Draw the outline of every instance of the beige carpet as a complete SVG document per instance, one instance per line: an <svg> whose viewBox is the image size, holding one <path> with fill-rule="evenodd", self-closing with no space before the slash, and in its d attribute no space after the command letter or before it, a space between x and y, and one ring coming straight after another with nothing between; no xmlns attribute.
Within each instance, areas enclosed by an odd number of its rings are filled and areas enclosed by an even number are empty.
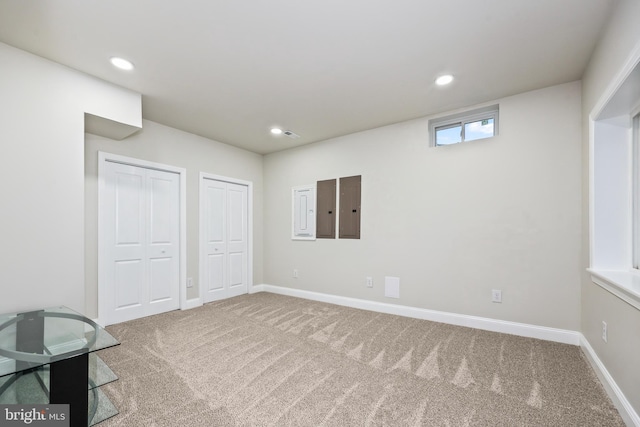
<svg viewBox="0 0 640 427"><path fill-rule="evenodd" d="M187 311L177 311L112 326L107 329L122 342L119 347L101 352L101 356L121 379L103 388L121 412L99 426L411 426L620 426L624 424L578 347L360 310L266 293L241 296Z"/></svg>

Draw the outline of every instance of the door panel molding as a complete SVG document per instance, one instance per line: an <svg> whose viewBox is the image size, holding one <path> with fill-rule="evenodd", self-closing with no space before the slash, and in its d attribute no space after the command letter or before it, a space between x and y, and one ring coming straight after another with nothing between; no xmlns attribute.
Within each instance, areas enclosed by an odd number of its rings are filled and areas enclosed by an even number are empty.
<svg viewBox="0 0 640 427"><path fill-rule="evenodd" d="M251 293L253 286L253 182L230 177L201 172L199 179L199 275L198 285L201 304L206 301L207 284L209 283L207 276L214 273L206 266L212 264L213 259L207 252L207 239L213 237L207 231L212 222L206 216L207 207L205 202L207 194L211 187L207 186L207 180L215 181L230 185L227 191L234 192L233 187L238 186L246 187L247 201L247 221L245 225L235 223L227 224L228 219L224 218L225 233L231 228L236 232L241 227L246 226L247 245L246 256L246 271L242 273L246 275L247 293ZM228 267L230 267L229 255L233 253L233 242L229 238L230 245L226 260L222 262L225 274L229 275ZM244 292L237 292L231 282L226 297L238 295ZM218 285L223 278L218 276L215 281ZM227 205L222 212L226 218ZM237 279L237 272L234 272L234 279ZM234 259L234 266L238 264Z"/></svg>
<svg viewBox="0 0 640 427"><path fill-rule="evenodd" d="M107 234L104 209L107 202L107 163L114 163L142 168L152 171L157 171L174 173L179 176L179 254L178 265L179 271L178 275L179 279L179 309L189 308L186 291L187 266L186 257L186 169L170 165L99 151L98 156L98 274L98 323L105 326L108 324L108 285L106 272L108 268L105 243Z"/></svg>

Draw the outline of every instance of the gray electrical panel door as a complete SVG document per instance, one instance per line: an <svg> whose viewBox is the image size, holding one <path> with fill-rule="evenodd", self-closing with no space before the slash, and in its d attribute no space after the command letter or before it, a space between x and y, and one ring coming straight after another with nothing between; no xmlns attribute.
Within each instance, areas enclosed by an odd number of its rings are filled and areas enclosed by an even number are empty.
<svg viewBox="0 0 640 427"><path fill-rule="evenodd" d="M317 200L316 207L317 216L316 221L316 238L328 238L335 239L335 234L336 218L337 214L336 209L336 189L337 179L332 179L330 180L318 181L316 187Z"/></svg>
<svg viewBox="0 0 640 427"><path fill-rule="evenodd" d="M361 176L348 177L340 178L340 216L339 237L346 239L360 239L361 203Z"/></svg>

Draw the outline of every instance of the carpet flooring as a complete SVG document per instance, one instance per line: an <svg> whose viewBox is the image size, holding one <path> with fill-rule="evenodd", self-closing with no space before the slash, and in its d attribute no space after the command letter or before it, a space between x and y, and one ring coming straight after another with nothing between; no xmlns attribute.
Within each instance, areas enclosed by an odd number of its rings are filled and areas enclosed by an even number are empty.
<svg viewBox="0 0 640 427"><path fill-rule="evenodd" d="M192 310L171 312L107 327L122 344L99 354L121 379L102 388L121 413L101 423L101 427L128 426L455 426L625 426L578 347L344 307L267 293L258 293L216 302Z"/></svg>

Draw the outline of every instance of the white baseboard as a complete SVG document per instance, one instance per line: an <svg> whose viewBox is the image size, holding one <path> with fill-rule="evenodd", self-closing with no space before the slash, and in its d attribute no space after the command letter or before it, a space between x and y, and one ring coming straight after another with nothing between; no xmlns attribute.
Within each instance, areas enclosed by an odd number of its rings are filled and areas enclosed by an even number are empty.
<svg viewBox="0 0 640 427"><path fill-rule="evenodd" d="M581 334L576 331L566 330L533 325L480 317L438 311L420 308L353 298L314 292L297 289L265 284L252 286L251 294L262 291L297 297L361 309L397 315L467 327L545 340L574 345L579 345Z"/></svg>
<svg viewBox="0 0 640 427"><path fill-rule="evenodd" d="M248 293L251 294L265 291L264 287L267 285L261 284L259 285L254 285L251 287L250 288Z"/></svg>
<svg viewBox="0 0 640 427"><path fill-rule="evenodd" d="M640 417L628 400L595 352L586 338L581 334L580 345L588 360L606 391L621 415L627 426L631 426L640 427Z"/></svg>
<svg viewBox="0 0 640 427"><path fill-rule="evenodd" d="M186 310L195 308L199 307L203 305L202 299L198 297L199 298L187 299L185 302L184 306L180 307L181 310Z"/></svg>

